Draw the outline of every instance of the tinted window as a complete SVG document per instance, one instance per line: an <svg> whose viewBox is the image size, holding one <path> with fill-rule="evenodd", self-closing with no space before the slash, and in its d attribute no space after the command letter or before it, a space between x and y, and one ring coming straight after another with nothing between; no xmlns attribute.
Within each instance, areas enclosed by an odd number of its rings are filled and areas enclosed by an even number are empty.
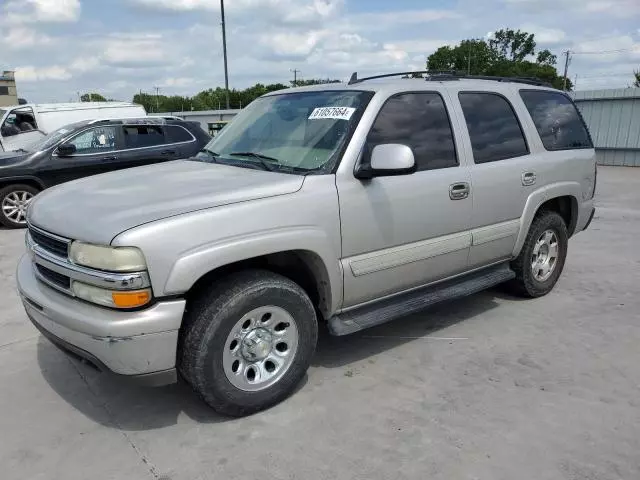
<svg viewBox="0 0 640 480"><path fill-rule="evenodd" d="M73 138L69 143L76 145L76 154L92 154L106 152L114 150L116 146L116 131L114 126L105 126L91 129L84 132Z"/></svg>
<svg viewBox="0 0 640 480"><path fill-rule="evenodd" d="M0 95L9 95L9 87L7 86L0 86Z"/></svg>
<svg viewBox="0 0 640 480"><path fill-rule="evenodd" d="M545 148L549 150L558 150L580 148L591 148L592 144L587 130L580 116L571 100L561 93L542 91L521 91L520 94L531 116Z"/></svg>
<svg viewBox="0 0 640 480"><path fill-rule="evenodd" d="M135 126L124 126L124 142L125 148L140 148L157 146L166 143L163 131L160 126L137 125Z"/></svg>
<svg viewBox="0 0 640 480"><path fill-rule="evenodd" d="M167 138L168 143L189 142L193 140L193 136L184 128L180 126L168 125L164 127Z"/></svg>
<svg viewBox="0 0 640 480"><path fill-rule="evenodd" d="M528 150L524 136L515 113L507 100L502 96L491 93L474 93L460 92L459 97L468 129L472 146L475 164L496 161L526 155Z"/></svg>
<svg viewBox="0 0 640 480"><path fill-rule="evenodd" d="M408 93L395 96L388 100L383 106L370 131L367 144L370 153L376 145L391 143L403 144L409 146L413 151L418 170L425 170L450 167L458 165L452 131L446 108L440 95L435 93Z"/></svg>

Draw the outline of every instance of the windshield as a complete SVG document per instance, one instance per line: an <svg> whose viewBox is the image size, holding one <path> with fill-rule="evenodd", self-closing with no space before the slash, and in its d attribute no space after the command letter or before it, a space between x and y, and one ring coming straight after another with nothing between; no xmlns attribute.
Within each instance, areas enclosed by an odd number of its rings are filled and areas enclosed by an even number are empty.
<svg viewBox="0 0 640 480"><path fill-rule="evenodd" d="M46 150L56 144L75 130L74 125L67 125L54 131L43 137L39 138L32 143L27 146L26 149L33 152Z"/></svg>
<svg viewBox="0 0 640 480"><path fill-rule="evenodd" d="M257 165L266 170L293 173L330 173L337 162L342 148L374 93L370 92L335 90L292 93L262 97L250 104L205 147L205 152L198 155L197 160L242 166Z"/></svg>

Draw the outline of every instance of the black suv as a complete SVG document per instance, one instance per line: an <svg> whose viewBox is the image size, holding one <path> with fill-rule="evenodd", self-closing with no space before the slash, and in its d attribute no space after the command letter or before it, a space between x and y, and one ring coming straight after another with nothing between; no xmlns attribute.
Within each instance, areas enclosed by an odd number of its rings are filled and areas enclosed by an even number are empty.
<svg viewBox="0 0 640 480"><path fill-rule="evenodd" d="M26 225L26 208L33 197L41 190L68 181L109 171L173 160L192 157L208 143L211 138L196 122L190 122L175 118L146 117L141 119L98 120L84 121L68 125L53 132L39 140L28 148L10 152L0 152L0 224L10 228L20 228Z"/></svg>

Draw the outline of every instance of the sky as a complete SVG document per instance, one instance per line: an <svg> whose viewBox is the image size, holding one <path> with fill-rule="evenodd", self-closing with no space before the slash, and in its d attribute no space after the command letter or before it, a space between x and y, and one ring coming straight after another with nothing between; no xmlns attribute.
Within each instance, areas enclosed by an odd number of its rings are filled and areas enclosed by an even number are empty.
<svg viewBox="0 0 640 480"><path fill-rule="evenodd" d="M347 78L354 70L363 75L425 68L426 57L442 45L453 45L466 38L483 38L499 28L521 29L534 34L539 48L547 48L557 55L561 72L564 50L573 51L568 76L577 80L577 90L630 86L633 71L640 69L640 0L392 0L225 0L230 88L245 88L256 83L287 82L293 78L292 69L300 70L299 78ZM76 101L79 92L98 92L109 98L128 101L139 91L152 93L157 86L162 94L192 95L205 89L224 85L219 0L0 0L0 70L15 70L19 95L31 102Z"/></svg>

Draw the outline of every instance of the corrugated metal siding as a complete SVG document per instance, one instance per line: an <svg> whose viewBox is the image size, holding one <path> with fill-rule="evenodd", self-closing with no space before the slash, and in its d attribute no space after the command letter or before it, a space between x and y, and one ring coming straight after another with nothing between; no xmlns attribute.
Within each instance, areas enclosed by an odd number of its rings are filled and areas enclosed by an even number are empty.
<svg viewBox="0 0 640 480"><path fill-rule="evenodd" d="M629 88L627 89L616 89L574 92L572 95L588 126L594 142L598 158L598 163L603 165L640 166L640 88Z"/></svg>

